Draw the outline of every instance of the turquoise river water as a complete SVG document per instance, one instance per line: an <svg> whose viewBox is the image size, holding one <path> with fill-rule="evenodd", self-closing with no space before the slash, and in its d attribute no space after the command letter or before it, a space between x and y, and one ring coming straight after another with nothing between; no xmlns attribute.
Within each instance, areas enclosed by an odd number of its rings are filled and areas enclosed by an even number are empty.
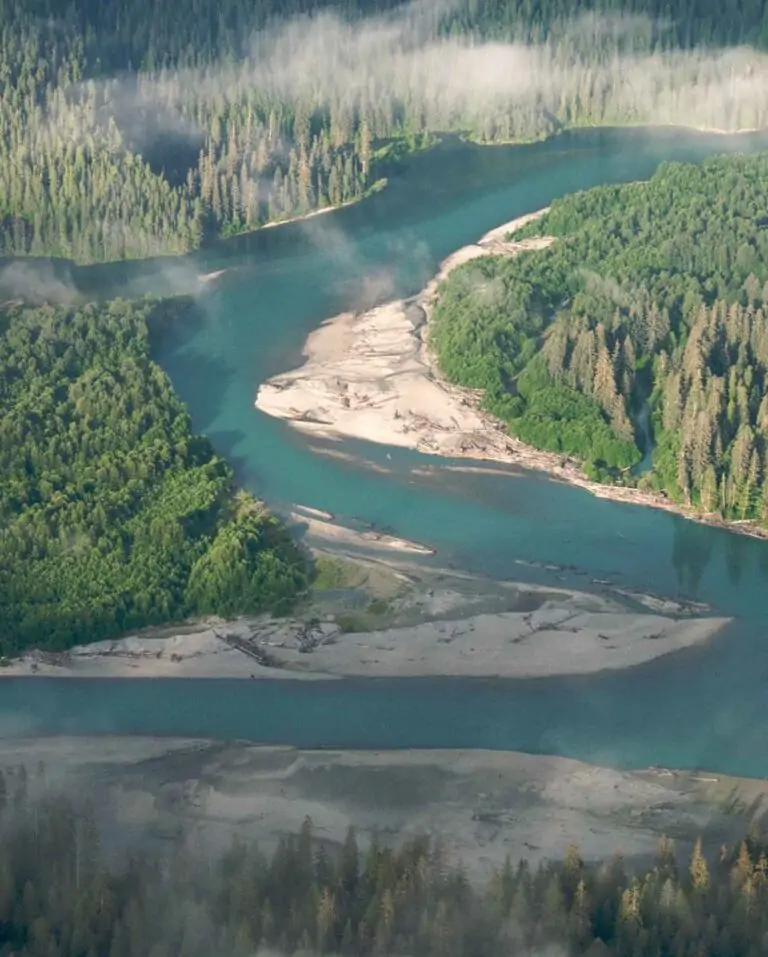
<svg viewBox="0 0 768 957"><path fill-rule="evenodd" d="M352 455L344 461L254 408L257 386L268 376L296 365L306 335L323 320L348 307L417 291L446 255L501 223L546 204L560 194L606 182L644 179L664 160L697 160L717 152L768 148L768 136L717 137L672 130L575 132L534 146L479 148L451 141L402 165L385 191L357 206L223 243L214 250L181 259L76 270L78 284L126 294L191 290L199 273L226 268L228 273L202 298L198 318L161 342L157 356L190 408L195 424L234 465L240 481L279 509L297 503L331 511L341 520L363 521L437 548L435 562L503 578L594 589L593 578L665 595L698 598L736 620L707 646L618 673L566 680L486 681L448 679L321 682L8 679L0 683L0 730L4 733L138 733L219 736L318 747L489 747L556 753L626 768L656 764L768 777L768 544L697 524L654 510L610 503L532 472L511 477L450 472L436 458L351 441L333 447ZM549 562L563 566L556 574L538 566Z"/></svg>

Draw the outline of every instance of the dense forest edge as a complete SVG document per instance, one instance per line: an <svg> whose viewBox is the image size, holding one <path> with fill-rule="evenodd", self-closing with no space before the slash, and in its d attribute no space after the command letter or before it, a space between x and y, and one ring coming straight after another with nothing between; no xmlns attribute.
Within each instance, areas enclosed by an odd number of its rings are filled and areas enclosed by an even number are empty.
<svg viewBox="0 0 768 957"><path fill-rule="evenodd" d="M441 370L451 382L481 391L481 404L524 442L580 462L590 479L648 491L729 521L768 524L768 205L763 184L768 180L768 155L711 158L700 164L664 163L649 182L593 188L553 202L548 214L516 231L514 239L546 234L557 238L550 247L513 258L486 256L457 268L441 286L430 328L430 344ZM638 467L651 451L651 468Z"/></svg>
<svg viewBox="0 0 768 957"><path fill-rule="evenodd" d="M191 300L180 298L66 307L0 305L0 653L7 656L30 646L58 650L80 643L112 638L130 629L196 616L288 611L313 574L310 560L263 504L235 487L231 469L215 452L207 439L193 434L187 409L173 391L169 378L150 357L150 335L159 335L194 306Z"/></svg>
<svg viewBox="0 0 768 957"><path fill-rule="evenodd" d="M430 144L439 133L457 132L481 144L538 140L575 126L657 123L740 129L768 126L768 103L765 98L768 4L753 0L720 11L700 0L621 0L562 0L405 5L379 0L333 4L323 1L182 0L170 7L133 0L108 5L90 0L3 0L0 17L0 256L51 256L87 263L185 253L213 240L356 200L379 187L400 156Z"/></svg>
<svg viewBox="0 0 768 957"><path fill-rule="evenodd" d="M483 888L471 885L458 862L449 859L439 843L419 836L396 848L375 841L361 849L351 828L341 848L321 842L308 818L298 834L282 837L272 855L264 854L256 845L240 841L221 854L175 841L162 852L147 850L116 856L107 849L120 833L103 834L94 809L56 793L28 796L45 788L45 766L30 772L22 765L0 775L3 834L0 858L0 945L4 953L25 957L200 957L216 953L245 957L254 953L359 955L433 955L437 957L490 957L550 953L573 955L632 957L657 954L757 957L764 952L768 923L768 845L755 827L736 848L724 847L708 862L698 841L688 861L680 861L672 841L664 838L652 863L631 866L618 855L601 863L586 863L573 845L562 859L534 867L509 861Z"/></svg>

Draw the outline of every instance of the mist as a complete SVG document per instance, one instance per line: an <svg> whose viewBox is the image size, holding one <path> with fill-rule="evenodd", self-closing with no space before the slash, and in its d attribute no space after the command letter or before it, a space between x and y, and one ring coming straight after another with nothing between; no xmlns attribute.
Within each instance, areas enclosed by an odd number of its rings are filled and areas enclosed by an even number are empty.
<svg viewBox="0 0 768 957"><path fill-rule="evenodd" d="M338 117L348 115L365 118L375 136L388 136L397 130L466 133L482 143L536 138L575 125L672 125L727 133L768 127L768 55L749 47L648 52L655 36L664 35L665 25L641 16L592 14L554 25L545 43L485 42L475 36L445 37L438 30L448 2L411 3L392 13L350 22L329 11L276 23L251 38L248 55L240 62L87 81L54 97L49 107L50 137L59 142L85 140L113 151L123 146L142 153L154 167L170 154L185 154L188 160L207 142L218 143L217 125L210 122L224 103L252 105L256 113L293 103L309 114L317 110ZM288 153L288 144L270 132L268 147L273 158ZM168 170L176 181L182 178L178 169Z"/></svg>
<svg viewBox="0 0 768 957"><path fill-rule="evenodd" d="M523 122L508 114L522 108L555 127L586 120L575 116L570 101L590 102L595 122L690 126L727 131L764 126L768 121L768 56L749 48L641 53L657 24L638 16L586 17L558 26L545 44L483 42L471 37L447 38L436 35L441 7L411 4L399 13L350 23L329 12L277 25L253 38L250 57L235 66L205 71L168 72L142 80L142 96L184 111L191 91L202 101L223 97L235 101L258 94L260 100L304 101L316 109L355 110L375 116L396 106L428 131L470 131L481 139L512 139L530 124L530 116Z"/></svg>
<svg viewBox="0 0 768 957"><path fill-rule="evenodd" d="M60 264L58 268L46 261L25 262L18 260L5 264L0 259L0 302L7 300L23 300L32 305L39 305L46 302L51 302L68 306L73 304L81 297L74 285L69 270L68 263Z"/></svg>

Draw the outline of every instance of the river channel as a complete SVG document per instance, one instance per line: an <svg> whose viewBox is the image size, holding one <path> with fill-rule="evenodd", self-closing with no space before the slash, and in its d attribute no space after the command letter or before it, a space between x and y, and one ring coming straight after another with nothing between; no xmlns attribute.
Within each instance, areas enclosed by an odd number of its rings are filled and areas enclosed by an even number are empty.
<svg viewBox="0 0 768 957"><path fill-rule="evenodd" d="M545 205L558 195L599 184L645 178L664 160L699 160L714 153L766 149L768 136L723 137L672 130L576 131L540 145L478 148L453 140L409 160L391 176L388 188L359 205L229 241L194 257L75 270L78 285L125 294L193 290L199 273L228 270L201 298L196 318L164 339L156 355L190 409L194 423L232 463L240 481L280 510L297 503L332 512L340 519L368 523L436 548L433 561L492 576L585 588L599 588L592 580L706 602L737 620L709 645L626 671L564 681L489 682L442 680L313 682L4 681L0 689L0 726L10 734L58 731L211 735L312 746L347 747L489 747L551 752L624 767L658 764L768 777L768 545L655 510L611 503L533 473L493 475L456 471L444 460L353 441L320 446L254 409L259 382L296 364L305 338L321 321L345 309L416 292L447 254L507 220Z"/></svg>

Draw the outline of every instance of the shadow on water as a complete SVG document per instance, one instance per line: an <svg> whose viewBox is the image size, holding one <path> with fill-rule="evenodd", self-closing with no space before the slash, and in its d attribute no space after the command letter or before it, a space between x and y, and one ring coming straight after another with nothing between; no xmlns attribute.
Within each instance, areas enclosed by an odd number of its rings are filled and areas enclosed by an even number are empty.
<svg viewBox="0 0 768 957"><path fill-rule="evenodd" d="M205 354L192 348L188 341L206 325L204 310L197 303L176 318L180 325L165 325L161 328L150 329L150 350L153 357L160 362L174 383L182 381L198 386L184 390L183 398L189 410L197 431L205 432L219 415L234 369L220 356Z"/></svg>
<svg viewBox="0 0 768 957"><path fill-rule="evenodd" d="M714 544L710 528L695 522L688 521L675 516L672 552L672 563L676 572L680 590L692 598L698 597L700 586L704 573L712 558ZM743 540L733 536L728 536L738 542L740 547Z"/></svg>
<svg viewBox="0 0 768 957"><path fill-rule="evenodd" d="M245 486L251 474L247 457L237 454L236 449L241 446L246 438L245 433L235 430L231 431L216 431L208 433L208 437L212 445L219 455L225 459L232 469L236 485Z"/></svg>
<svg viewBox="0 0 768 957"><path fill-rule="evenodd" d="M764 148L768 143L768 135L742 134L726 137L670 128L605 129L569 130L545 142L512 146L476 146L449 134L429 150L401 160L387 172L388 187L359 203L301 222L289 223L221 240L188 255L80 266L66 260L23 258L0 260L0 290L8 290L1 273L11 266L34 271L38 287L48 277L89 297L135 296L144 293L192 292L199 288L197 277L244 260L266 263L300 257L313 251L312 224L322 219L324 226L363 239L390 227L394 219L402 229L416 225L507 187L514 180L535 179L544 167L550 177L574 162L597 158L607 151L621 151L632 158L610 170L610 180L623 180L636 174L649 175L662 160L691 160L711 153ZM605 181L606 174L598 161L582 189ZM548 186L545 201L563 192ZM499 210L499 222L504 220L504 211Z"/></svg>
<svg viewBox="0 0 768 957"><path fill-rule="evenodd" d="M392 171L389 188L360 204L301 223L236 238L189 257L72 270L74 282L95 295L199 290L198 274L231 267L230 272L198 299L197 309L152 346L189 408L195 429L207 433L218 451L230 458L244 487L283 507L299 502L436 547L433 568L450 564L492 577L591 590L621 588L659 595L690 597L738 620L707 645L622 673L601 674L582 679L505 682L390 680L375 682L205 682L46 683L24 686L7 679L0 686L0 734L6 715L30 716L28 727L131 733L204 734L316 746L379 747L498 747L558 753L618 765L702 766L744 774L768 774L768 739L763 730L768 707L768 544L690 522L664 512L606 501L533 473L449 471L459 463L360 442L311 443L286 425L253 409L258 382L298 362L305 336L325 318L375 295L402 296L415 289L443 257L493 227L576 189L648 176L663 159L696 159L737 146L749 151L767 145L768 137L707 138L679 130L574 132L537 146L480 148L449 141Z"/></svg>

